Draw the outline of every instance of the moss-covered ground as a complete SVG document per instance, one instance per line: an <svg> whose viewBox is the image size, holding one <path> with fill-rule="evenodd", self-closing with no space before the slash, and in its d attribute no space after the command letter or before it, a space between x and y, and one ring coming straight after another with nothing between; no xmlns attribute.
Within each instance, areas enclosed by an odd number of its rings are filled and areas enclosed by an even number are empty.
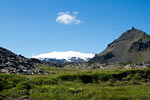
<svg viewBox="0 0 150 100"><path fill-rule="evenodd" d="M110 70L110 69L105 70L95 69L67 69L63 68L45 67L41 67L39 66L37 67L47 72L49 74L41 75L26 75L4 74L0 73L0 100L54 100L150 100L150 70L149 68L141 69L114 69Z"/></svg>

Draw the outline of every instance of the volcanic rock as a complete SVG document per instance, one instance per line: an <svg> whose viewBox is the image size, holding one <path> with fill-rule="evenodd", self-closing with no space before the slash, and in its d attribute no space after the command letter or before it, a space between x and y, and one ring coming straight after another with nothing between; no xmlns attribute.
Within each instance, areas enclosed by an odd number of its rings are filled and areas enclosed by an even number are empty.
<svg viewBox="0 0 150 100"><path fill-rule="evenodd" d="M2 47L0 47L0 73L7 73L22 74L37 74L44 73L44 72L40 70L35 68L35 65L43 65L56 66L57 64L48 63L43 61L41 61L37 59L30 59L20 55L18 55Z"/></svg>

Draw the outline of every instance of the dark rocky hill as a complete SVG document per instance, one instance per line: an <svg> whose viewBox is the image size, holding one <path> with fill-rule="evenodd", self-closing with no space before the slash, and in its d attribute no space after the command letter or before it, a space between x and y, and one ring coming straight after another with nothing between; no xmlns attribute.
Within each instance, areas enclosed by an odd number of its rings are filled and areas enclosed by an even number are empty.
<svg viewBox="0 0 150 100"><path fill-rule="evenodd" d="M30 59L20 55L18 55L4 48L0 47L0 73L8 73L23 74L37 74L42 73L44 72L35 68L35 65L40 65L38 64L42 65L57 66L59 65L55 64L54 64L38 60L39 59Z"/></svg>
<svg viewBox="0 0 150 100"><path fill-rule="evenodd" d="M93 63L102 63L100 64L106 63L110 63L131 62L141 62L150 61L150 35L149 35L142 31L134 28L133 26L132 29L125 32L117 39L108 45L108 47L101 53L95 56L95 57L88 62Z"/></svg>

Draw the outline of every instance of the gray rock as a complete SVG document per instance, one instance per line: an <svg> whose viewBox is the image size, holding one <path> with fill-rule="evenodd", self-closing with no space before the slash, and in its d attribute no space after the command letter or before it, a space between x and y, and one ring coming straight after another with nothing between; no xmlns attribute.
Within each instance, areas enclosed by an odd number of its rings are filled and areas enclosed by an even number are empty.
<svg viewBox="0 0 150 100"><path fill-rule="evenodd" d="M60 66L55 64L54 64L38 60L39 59L30 59L20 55L16 55L16 54L4 48L0 47L0 73L7 73L22 74L39 74L44 73L44 72L35 68L35 65L41 65L56 66Z"/></svg>

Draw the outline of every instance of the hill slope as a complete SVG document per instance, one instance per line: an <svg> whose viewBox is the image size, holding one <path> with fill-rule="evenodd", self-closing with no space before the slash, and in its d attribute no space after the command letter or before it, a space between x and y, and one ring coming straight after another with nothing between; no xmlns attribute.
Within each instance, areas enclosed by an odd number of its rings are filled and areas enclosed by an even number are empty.
<svg viewBox="0 0 150 100"><path fill-rule="evenodd" d="M23 74L34 74L43 73L43 72L39 70L34 67L36 65L45 65L54 66L58 66L55 64L49 63L42 61L41 61L37 59L30 59L20 55L18 55L2 47L0 47L0 73L8 73Z"/></svg>
<svg viewBox="0 0 150 100"><path fill-rule="evenodd" d="M108 47L101 53L97 55L92 59L88 62L95 63L107 63L130 62L137 62L150 61L150 36L144 32L140 30L136 29L133 26L132 29L125 32L117 39L108 45Z"/></svg>

